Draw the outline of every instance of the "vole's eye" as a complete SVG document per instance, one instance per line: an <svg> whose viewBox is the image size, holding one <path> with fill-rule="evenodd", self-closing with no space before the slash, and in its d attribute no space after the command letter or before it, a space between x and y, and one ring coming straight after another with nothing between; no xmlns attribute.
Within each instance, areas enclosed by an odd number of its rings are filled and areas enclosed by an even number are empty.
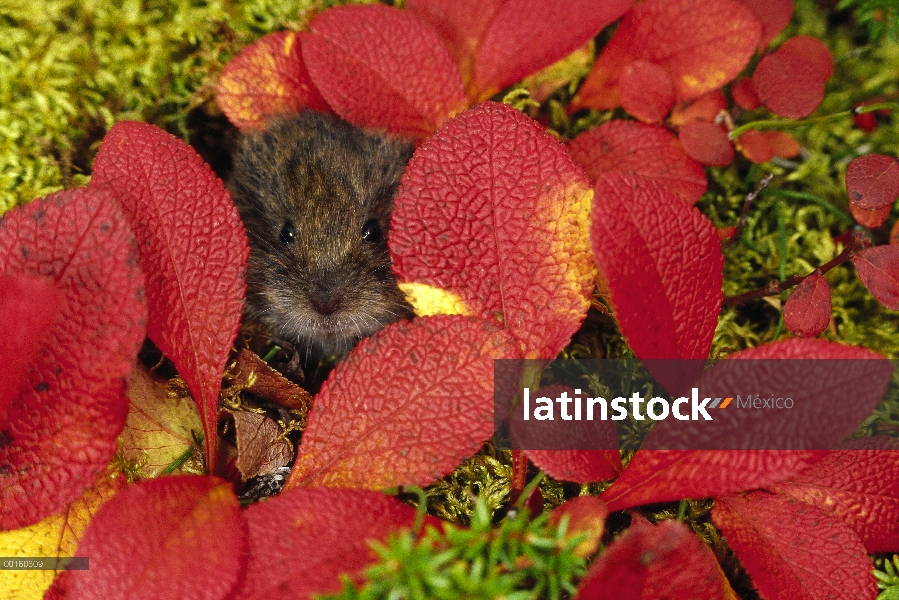
<svg viewBox="0 0 899 600"><path fill-rule="evenodd" d="M280 238L281 242L288 245L293 244L296 238L296 231L294 226L291 221L286 221L281 230L280 234Z"/></svg>
<svg viewBox="0 0 899 600"><path fill-rule="evenodd" d="M382 236L379 224L376 219L369 219L364 225L362 229L362 238L364 242L375 243L381 242Z"/></svg>

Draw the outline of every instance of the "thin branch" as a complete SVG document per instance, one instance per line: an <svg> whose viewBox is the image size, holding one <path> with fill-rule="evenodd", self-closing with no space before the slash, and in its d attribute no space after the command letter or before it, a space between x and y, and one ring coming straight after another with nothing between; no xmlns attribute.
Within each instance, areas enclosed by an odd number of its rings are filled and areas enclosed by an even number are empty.
<svg viewBox="0 0 899 600"><path fill-rule="evenodd" d="M769 173L762 178L757 185L754 191L745 196L743 205L736 230L733 236L721 243L722 250L726 249L736 241L742 233L748 223L748 215L749 209L752 203L756 198L768 185L773 178L773 174Z"/></svg>
<svg viewBox="0 0 899 600"><path fill-rule="evenodd" d="M787 278L782 281L773 281L763 287L741 294L724 298L723 305L739 305L753 299L776 295L798 284L811 275L816 273L822 275L847 261L856 253L869 245L866 235L862 232L854 232L850 242L838 256L806 275L797 275Z"/></svg>

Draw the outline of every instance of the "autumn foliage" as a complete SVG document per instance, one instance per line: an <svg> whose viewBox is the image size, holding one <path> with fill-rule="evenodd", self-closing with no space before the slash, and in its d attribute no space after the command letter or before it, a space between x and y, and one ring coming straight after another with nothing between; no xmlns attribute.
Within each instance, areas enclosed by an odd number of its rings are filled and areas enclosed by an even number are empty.
<svg viewBox="0 0 899 600"><path fill-rule="evenodd" d="M806 118L818 108L835 64L825 43L804 35L777 42L792 13L791 0L656 0L632 1L407 0L405 10L379 5L334 7L315 14L304 30L271 34L246 47L225 66L216 88L219 108L241 132L263 129L269 117L304 110L329 111L350 122L417 141L395 202L389 244L394 271L417 317L388 326L360 344L337 366L314 398L244 354L236 364L255 364L234 389L267 386L293 407L311 407L284 492L242 509L234 490L233 469L247 474L246 462L223 467L217 460L222 380L240 326L248 253L246 234L224 184L188 145L148 123L122 122L110 128L97 154L89 186L48 195L0 219L0 349L9 359L0 366L0 526L7 530L61 526L55 519L98 489L112 490L96 503L77 544L56 550L91 556L90 572L62 572L47 591L47 598L286 598L341 591L341 573L360 584L362 569L376 558L368 543L417 526L417 511L380 490L432 485L481 448L494 432L494 358L554 359L564 350L594 305L610 311L629 350L639 359L709 359L724 298L722 240L738 233L737 222L724 235L696 205L708 188L706 167L797 156L800 143L787 132L735 125L732 109L768 111L782 120ZM871 598L876 589L867 552L898 552L899 447L885 440L855 441L836 451L663 450L650 439L623 465L619 451L530 451L514 456L558 479L585 485L615 479L599 497L563 504L552 518L589 533L591 563L577 590L577 598L735 598L731 585L710 546L681 521L646 521L637 507L686 499L713 498L711 519L763 598ZM852 242L839 262L798 277L783 308L784 325L795 337L733 353L721 362L755 358L865 360L890 367L873 351L817 338L831 323L831 291L824 272L851 261L870 295L890 310L899 310L899 245L872 246L869 240ZM613 23L615 28L565 110L616 110L619 116L563 142L523 112L495 100L504 89L581 48ZM146 337L172 362L196 404L197 429L149 442L139 425L164 420L160 411L187 414L162 396L140 406L126 395L149 377L133 367ZM110 487L104 472L121 445L123 449L184 443L189 434L202 434L207 476L159 476ZM867 154L850 163L845 183L853 218L866 227L881 227L899 193L899 167L894 157ZM596 554L608 513L629 510L631 527ZM887 388L893 368L871 369L871 400ZM428 516L415 532L441 524Z"/></svg>

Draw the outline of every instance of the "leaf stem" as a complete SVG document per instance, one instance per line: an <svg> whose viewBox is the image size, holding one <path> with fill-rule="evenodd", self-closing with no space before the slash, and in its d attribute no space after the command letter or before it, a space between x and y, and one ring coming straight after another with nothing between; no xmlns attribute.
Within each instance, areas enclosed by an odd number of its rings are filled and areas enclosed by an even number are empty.
<svg viewBox="0 0 899 600"><path fill-rule="evenodd" d="M413 486L403 486L402 491L414 494L418 498L417 511L417 515L413 530L414 535L418 535L423 525L424 520L427 514L428 502L428 497L424 489L418 486Z"/></svg>
<svg viewBox="0 0 899 600"><path fill-rule="evenodd" d="M855 232L852 236L850 242L837 257L806 275L796 275L777 282L772 282L760 288L734 296L726 297L723 302L724 305L739 305L753 299L775 295L796 285L812 274L816 273L822 275L839 265L847 261L857 252L866 247L864 232Z"/></svg>
<svg viewBox="0 0 899 600"><path fill-rule="evenodd" d="M519 510L523 510L530 496L543 480L545 478L545 474L541 471L526 485L516 501L516 506Z"/></svg>
<svg viewBox="0 0 899 600"><path fill-rule="evenodd" d="M811 124L841 119L883 109L894 110L899 109L899 104L891 102L883 102L881 103L859 106L852 109L809 119L767 119L749 122L738 127L729 132L728 136L731 140L735 140L748 130L783 130L796 128Z"/></svg>
<svg viewBox="0 0 899 600"><path fill-rule="evenodd" d="M724 250L734 243L742 234L748 223L748 215L749 209L752 203L756 198L768 185L773 178L773 174L769 173L762 177L755 189L744 197L744 202L735 232L733 236L721 243L722 250Z"/></svg>

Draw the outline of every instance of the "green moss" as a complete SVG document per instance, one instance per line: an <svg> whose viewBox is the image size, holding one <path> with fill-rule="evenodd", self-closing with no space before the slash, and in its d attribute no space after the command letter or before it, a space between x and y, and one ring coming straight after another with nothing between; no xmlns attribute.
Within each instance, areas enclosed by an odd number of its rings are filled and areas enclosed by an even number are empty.
<svg viewBox="0 0 899 600"><path fill-rule="evenodd" d="M115 2L85 2L81 0L49 0L45 2L17 2L0 4L0 212L65 186L84 184L99 140L113 123L127 118L151 122L188 138L191 109L197 109L203 117L215 116L211 89L225 61L243 46L266 33L287 27L299 27L312 4L321 7L336 3L307 0L126 0Z"/></svg>

